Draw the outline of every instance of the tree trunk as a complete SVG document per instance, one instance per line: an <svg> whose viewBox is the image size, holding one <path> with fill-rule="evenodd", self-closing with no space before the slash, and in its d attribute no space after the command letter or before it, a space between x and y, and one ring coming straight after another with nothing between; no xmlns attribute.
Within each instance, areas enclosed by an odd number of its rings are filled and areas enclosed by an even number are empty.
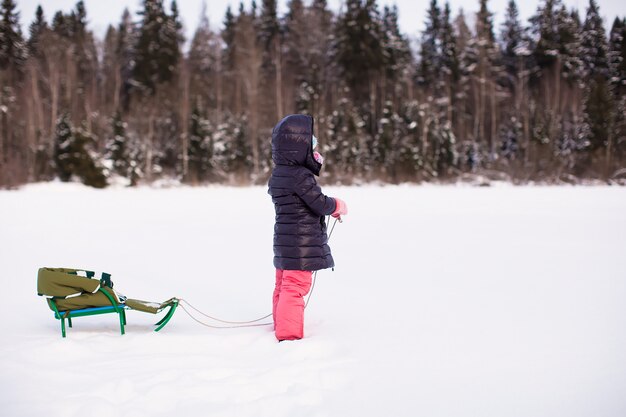
<svg viewBox="0 0 626 417"><path fill-rule="evenodd" d="M31 84L32 93L34 118L36 127L40 135L44 135L44 115L43 102L39 86L39 80L37 76L37 71L35 66L39 63L33 63L29 69Z"/></svg>
<svg viewBox="0 0 626 417"><path fill-rule="evenodd" d="M519 113L522 117L524 141L524 155L523 164L524 172L529 162L530 144L530 126L529 103L529 99L530 95L526 81L527 73L524 69L523 58L520 56L518 63L518 78L520 86L519 91L520 96L519 103Z"/></svg>
<svg viewBox="0 0 626 417"><path fill-rule="evenodd" d="M235 104L234 108L236 116L240 116L242 111L242 95L240 78L240 74L241 73L237 72L234 77L235 78L234 82L235 96Z"/></svg>
<svg viewBox="0 0 626 417"><path fill-rule="evenodd" d="M223 97L223 84L224 80L223 73L223 69L221 65L222 59L221 48L217 48L217 67L215 72L214 83L216 87L216 110L217 110L214 122L216 127L217 126L222 123L224 110Z"/></svg>
<svg viewBox="0 0 626 417"><path fill-rule="evenodd" d="M48 57L49 73L49 85L50 91L51 113L50 126L51 138L54 134L58 117L58 113L60 96L60 71L57 65L51 61L53 60ZM50 155L52 155L53 141L50 141Z"/></svg>
<svg viewBox="0 0 626 417"><path fill-rule="evenodd" d="M282 59L280 43L277 36L275 36L273 41L274 45L274 53L275 75L275 85L276 105L277 119L281 119L284 115L283 102L283 96L282 63Z"/></svg>
<svg viewBox="0 0 626 417"><path fill-rule="evenodd" d="M480 82L480 93L478 113L479 113L479 140L484 143L485 141L485 121L486 113L485 115L486 92L485 85L487 81L486 78L484 66L484 62L481 65L481 70L479 82Z"/></svg>
<svg viewBox="0 0 626 417"><path fill-rule="evenodd" d="M612 144L613 142L613 135L612 130L610 130L607 139L607 144L605 156L605 167L604 171L605 171L604 176L607 181L610 179L611 173L611 166L613 146Z"/></svg>
<svg viewBox="0 0 626 417"><path fill-rule="evenodd" d="M189 120L190 90L190 77L188 65L184 62L180 65L181 71L181 75L180 79L182 84L182 92L183 92L180 105L180 116L182 129L181 138L181 150L182 172L182 178L185 180L188 174L188 166Z"/></svg>
<svg viewBox="0 0 626 417"><path fill-rule="evenodd" d="M453 103L452 88L452 82L451 77L448 77L448 79L446 83L447 93L448 102L447 105L447 119L451 124L452 126L453 122L453 111L452 107Z"/></svg>
<svg viewBox="0 0 626 417"><path fill-rule="evenodd" d="M491 105L491 121L490 119L491 124L490 145L490 158L494 154L495 150L495 145L497 138L497 109L495 81L490 80L490 85L491 99L490 97Z"/></svg>
<svg viewBox="0 0 626 417"><path fill-rule="evenodd" d="M474 98L474 110L473 108L474 113L473 132L473 142L476 143L480 141L480 129L481 119L482 115L480 109L481 108L480 103L480 86L476 86L477 82L475 79L472 83L475 87L473 88L474 92L473 96Z"/></svg>
<svg viewBox="0 0 626 417"><path fill-rule="evenodd" d="M148 182L152 179L152 174L154 138L154 134L155 108L155 103L152 99L150 105L150 110L148 120L148 129L146 141L145 170L145 177Z"/></svg>
<svg viewBox="0 0 626 417"><path fill-rule="evenodd" d="M120 106L121 84L121 70L117 64L114 70L115 72L114 79L113 102L113 112L119 110Z"/></svg>
<svg viewBox="0 0 626 417"><path fill-rule="evenodd" d="M376 112L376 97L377 99L376 90L376 82L374 77L368 75L369 83L369 88L370 110L370 130L373 136L376 131L376 119L377 121Z"/></svg>
<svg viewBox="0 0 626 417"><path fill-rule="evenodd" d="M6 114L8 113L8 105L5 105L5 89L1 88L0 91L0 186L8 182L6 177L8 174L5 163L6 153L5 149L8 144L8 139L7 132L5 128L5 119L7 118ZM8 84L6 77L6 71L0 70L0 88Z"/></svg>

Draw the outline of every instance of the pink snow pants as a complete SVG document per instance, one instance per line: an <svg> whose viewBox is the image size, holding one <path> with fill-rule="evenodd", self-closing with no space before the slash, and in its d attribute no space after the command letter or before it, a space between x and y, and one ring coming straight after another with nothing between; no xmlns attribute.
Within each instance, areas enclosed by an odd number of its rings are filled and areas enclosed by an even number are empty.
<svg viewBox="0 0 626 417"><path fill-rule="evenodd" d="M276 337L279 341L301 339L303 335L304 309L305 304L303 298L310 290L312 279L312 272L300 270L284 270L276 269L276 281L273 296L273 313L275 333Z"/></svg>

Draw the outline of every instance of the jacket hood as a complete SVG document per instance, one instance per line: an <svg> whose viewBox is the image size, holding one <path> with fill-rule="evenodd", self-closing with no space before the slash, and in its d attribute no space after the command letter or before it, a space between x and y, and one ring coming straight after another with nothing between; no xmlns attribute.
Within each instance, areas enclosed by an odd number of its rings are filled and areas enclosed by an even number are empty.
<svg viewBox="0 0 626 417"><path fill-rule="evenodd" d="M302 166L307 168L312 171L315 175L319 175L322 165L316 161L313 156L312 141L314 122L313 118L308 115L289 115L282 119L274 128L272 134L272 156L273 162L277 165Z"/></svg>

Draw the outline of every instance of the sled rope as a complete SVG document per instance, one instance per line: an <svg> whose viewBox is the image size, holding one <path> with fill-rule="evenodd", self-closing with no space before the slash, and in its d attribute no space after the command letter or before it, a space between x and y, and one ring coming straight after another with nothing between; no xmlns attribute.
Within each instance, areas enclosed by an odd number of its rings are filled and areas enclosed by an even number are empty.
<svg viewBox="0 0 626 417"><path fill-rule="evenodd" d="M183 299L179 299L180 304L179 305L186 313L192 319L203 326L215 329L227 329L249 327L257 327L271 325L274 323L255 323L265 319L273 315L271 314L267 315L258 319L250 321L236 322L222 320L208 315L202 312ZM220 326L214 325L209 324L195 317L185 306L185 304L200 314L212 320L224 323L231 323L231 325Z"/></svg>
<svg viewBox="0 0 626 417"><path fill-rule="evenodd" d="M207 314L192 305L186 300L178 297L179 305L186 313L192 319L203 326L215 329L225 329L266 326L275 324L273 322L269 323L257 323L272 316L272 313L266 315L257 319L246 321L230 321L221 319ZM199 319L186 308L185 305L199 314L209 319L217 322L227 324L225 325L213 325ZM305 304L305 308L307 308L316 283L317 271L315 271L313 275L311 288L307 297ZM341 222L341 218L335 218L328 236L328 240L329 242L333 232L337 221Z"/></svg>
<svg viewBox="0 0 626 417"><path fill-rule="evenodd" d="M318 271L315 271L313 275L312 285L306 300L305 305L305 309L306 309L308 305L311 298L311 296L315 287L316 279ZM341 218L339 217L340 218L335 218L330 230L327 241L330 241L330 239L334 230L335 226L337 222L338 221L342 222ZM329 218L330 220L330 215Z"/></svg>

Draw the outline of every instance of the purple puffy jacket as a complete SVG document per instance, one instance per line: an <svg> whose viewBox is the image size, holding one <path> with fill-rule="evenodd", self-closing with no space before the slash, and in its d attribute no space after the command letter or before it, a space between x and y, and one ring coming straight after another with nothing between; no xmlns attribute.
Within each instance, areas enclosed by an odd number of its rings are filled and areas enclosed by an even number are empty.
<svg viewBox="0 0 626 417"><path fill-rule="evenodd" d="M279 269L288 270L304 270L313 271L333 267L334 263L328 243L326 222L323 216L330 215L335 210L336 204L334 199L323 194L314 177L320 174L321 166L313 157L312 141L313 131L313 117L306 115L290 115L281 120L275 127L272 133L272 157L275 165L270 178L268 191L275 206L274 249L274 266Z"/></svg>

